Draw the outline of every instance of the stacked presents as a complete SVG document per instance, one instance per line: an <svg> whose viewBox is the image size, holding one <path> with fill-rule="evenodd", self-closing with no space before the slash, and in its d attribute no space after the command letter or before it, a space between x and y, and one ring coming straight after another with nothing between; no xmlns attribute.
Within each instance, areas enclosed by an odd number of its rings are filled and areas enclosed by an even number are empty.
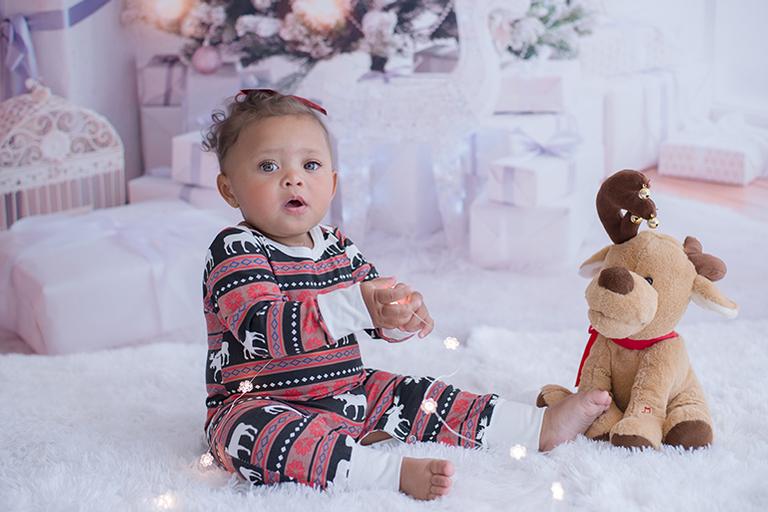
<svg viewBox="0 0 768 512"><path fill-rule="evenodd" d="M213 210L236 222L240 220L239 212L228 205L219 194L216 183L219 167L217 156L212 152L205 151L202 146L202 135L200 131L173 136L171 146L171 167L159 167L148 170L147 175L131 180L128 185L129 202L136 203L153 200L161 200L180 199L200 209Z"/></svg>
<svg viewBox="0 0 768 512"><path fill-rule="evenodd" d="M473 203L470 210L470 254L473 261L484 267L523 269L561 265L573 261L586 233L596 185L603 176L602 113L602 94L583 85L577 63L552 61L526 65L505 74L505 84L494 115L475 139L475 172L485 180L484 190ZM549 69L550 65L557 68L556 73Z"/></svg>

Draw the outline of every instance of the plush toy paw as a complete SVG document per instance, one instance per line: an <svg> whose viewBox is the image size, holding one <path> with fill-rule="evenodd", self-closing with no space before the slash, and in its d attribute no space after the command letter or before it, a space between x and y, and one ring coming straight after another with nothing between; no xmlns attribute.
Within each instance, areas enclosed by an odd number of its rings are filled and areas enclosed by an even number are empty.
<svg viewBox="0 0 768 512"><path fill-rule="evenodd" d="M572 394L572 392L566 388L562 386L552 384L543 386L536 400L536 404L539 408L552 406L568 396Z"/></svg>
<svg viewBox="0 0 768 512"><path fill-rule="evenodd" d="M643 418L632 416L624 418L613 426L610 433L610 441L615 446L630 448L634 447L639 448L659 448L661 443L661 426L659 422L655 417Z"/></svg>
<svg viewBox="0 0 768 512"><path fill-rule="evenodd" d="M691 421L683 421L674 426L667 434L664 439L664 443L673 446L680 446L686 449L694 449L704 447L710 445L713 439L713 432L711 426L703 420L693 420Z"/></svg>

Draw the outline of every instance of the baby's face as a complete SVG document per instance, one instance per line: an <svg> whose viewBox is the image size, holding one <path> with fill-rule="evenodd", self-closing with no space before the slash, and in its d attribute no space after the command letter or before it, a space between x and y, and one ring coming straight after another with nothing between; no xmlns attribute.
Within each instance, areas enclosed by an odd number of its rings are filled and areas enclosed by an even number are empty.
<svg viewBox="0 0 768 512"><path fill-rule="evenodd" d="M306 245L309 240L308 231L320 222L327 212L336 189L336 174L332 166L331 152L323 130L317 121L306 115L292 115L267 118L247 125L225 157L223 170L231 192L235 197L245 220L257 229L276 241L288 245Z"/></svg>

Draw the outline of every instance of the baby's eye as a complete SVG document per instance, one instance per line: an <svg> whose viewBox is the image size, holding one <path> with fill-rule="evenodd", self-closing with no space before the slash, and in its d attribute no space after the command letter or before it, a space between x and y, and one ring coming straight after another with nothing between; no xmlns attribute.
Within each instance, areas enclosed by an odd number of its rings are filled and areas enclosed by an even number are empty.
<svg viewBox="0 0 768 512"><path fill-rule="evenodd" d="M259 166L260 170L269 173L276 171L278 168L277 164L275 162L267 161L266 162L262 162Z"/></svg>
<svg viewBox="0 0 768 512"><path fill-rule="evenodd" d="M321 166L320 162L315 161L311 161L306 163L305 162L304 168L309 171L314 171L318 170Z"/></svg>

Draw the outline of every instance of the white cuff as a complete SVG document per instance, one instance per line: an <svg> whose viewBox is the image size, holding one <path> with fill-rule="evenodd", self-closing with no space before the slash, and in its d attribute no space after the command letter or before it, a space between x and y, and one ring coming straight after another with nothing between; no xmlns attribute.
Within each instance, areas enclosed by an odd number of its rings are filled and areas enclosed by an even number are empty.
<svg viewBox="0 0 768 512"><path fill-rule="evenodd" d="M380 331L383 339L389 342L395 342L395 343L404 341L414 336L415 333L405 331L398 329L386 329L382 328Z"/></svg>
<svg viewBox="0 0 768 512"><path fill-rule="evenodd" d="M363 299L359 282L348 287L317 295L316 297L322 318L334 340L338 340L352 333L373 327L371 319Z"/></svg>
<svg viewBox="0 0 768 512"><path fill-rule="evenodd" d="M367 489L371 488L398 491L400 487L400 475L402 456L389 452L381 451L355 443L352 449L349 472L346 484L348 489Z"/></svg>
<svg viewBox="0 0 768 512"><path fill-rule="evenodd" d="M522 402L510 401L499 398L493 412L490 423L486 429L483 438L483 442L486 448L494 450L502 450L507 452L515 445L524 445L528 451L536 452L539 448L539 441L545 409L536 407Z"/></svg>

